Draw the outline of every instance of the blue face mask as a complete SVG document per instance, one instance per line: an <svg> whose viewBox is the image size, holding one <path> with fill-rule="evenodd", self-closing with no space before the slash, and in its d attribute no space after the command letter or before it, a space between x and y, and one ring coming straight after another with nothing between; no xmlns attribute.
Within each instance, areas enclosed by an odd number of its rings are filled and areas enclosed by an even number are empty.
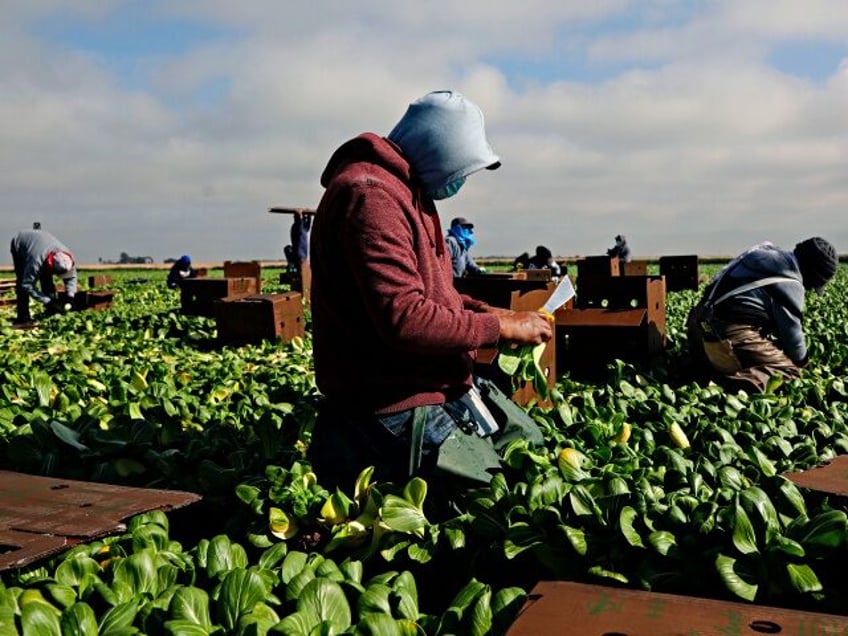
<svg viewBox="0 0 848 636"><path fill-rule="evenodd" d="M461 244L465 249L469 249L477 242L473 234L473 228L458 225L450 228L449 233L456 238L457 242Z"/></svg>
<svg viewBox="0 0 848 636"><path fill-rule="evenodd" d="M433 200L442 200L454 196L464 184L466 180L464 176L461 178L457 179L443 187L438 189L433 192L428 193Z"/></svg>

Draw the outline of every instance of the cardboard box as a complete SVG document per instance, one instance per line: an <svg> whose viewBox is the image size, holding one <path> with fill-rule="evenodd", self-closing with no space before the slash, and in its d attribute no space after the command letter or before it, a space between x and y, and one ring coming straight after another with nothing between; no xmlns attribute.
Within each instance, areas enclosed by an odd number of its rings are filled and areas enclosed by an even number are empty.
<svg viewBox="0 0 848 636"><path fill-rule="evenodd" d="M210 278L190 278L184 279L180 282L181 302L182 314L211 317L215 317L215 301L227 298L230 299L237 298L257 293L256 278Z"/></svg>
<svg viewBox="0 0 848 636"><path fill-rule="evenodd" d="M496 307L510 308L513 291L522 294L535 290L553 290L553 283L549 279L530 279L520 276L521 272L502 273L454 278L454 287L461 293Z"/></svg>
<svg viewBox="0 0 848 636"><path fill-rule="evenodd" d="M515 277L521 279L539 281L548 281L552 280L552 271L546 267L541 269L526 269L515 272Z"/></svg>
<svg viewBox="0 0 848 636"><path fill-rule="evenodd" d="M82 541L88 541L125 530L125 521L131 517L150 510L174 510L200 500L201 496L190 492L129 487L50 477L44 477L9 471L0 471L0 544L0 571L16 569L62 551Z"/></svg>
<svg viewBox="0 0 848 636"><path fill-rule="evenodd" d="M649 262L646 260L635 260L628 262L620 262L621 276L644 276L648 275L648 270Z"/></svg>
<svg viewBox="0 0 848 636"><path fill-rule="evenodd" d="M111 276L107 275L91 275L88 279L88 284L89 288L104 287L112 284L113 280Z"/></svg>
<svg viewBox="0 0 848 636"><path fill-rule="evenodd" d="M75 311L90 310L102 310L112 306L111 305L114 297L117 292L112 290L89 291L81 290L76 293L73 299L73 303Z"/></svg>
<svg viewBox="0 0 848 636"><path fill-rule="evenodd" d="M580 285L584 287L594 285L596 281L601 282L610 277L617 277L621 275L621 266L619 257L613 256L600 255L598 256L588 256L577 260L577 278L575 282L579 289Z"/></svg>
<svg viewBox="0 0 848 636"><path fill-rule="evenodd" d="M302 294L306 305L310 304L311 284L311 266L309 260L305 260L300 265L299 270L292 270L281 272L279 276L279 283L283 285L288 285L293 292L298 292Z"/></svg>
<svg viewBox="0 0 848 636"><path fill-rule="evenodd" d="M561 581L544 581L535 586L516 620L507 632L507 636L558 636L563 635L586 636L698 636L778 634L785 636L803 636L848 633L848 616L842 616L761 606L749 604Z"/></svg>
<svg viewBox="0 0 848 636"><path fill-rule="evenodd" d="M699 287L699 264L697 255L678 255L676 256L662 256L659 260L659 269L660 275L666 277L666 291L670 292L686 290L697 290Z"/></svg>
<svg viewBox="0 0 848 636"><path fill-rule="evenodd" d="M263 341L274 341L289 342L295 337L305 337L305 322L303 308L303 296L299 293L291 292L280 294L259 294L218 301L215 305L218 341L222 344L257 344Z"/></svg>
<svg viewBox="0 0 848 636"><path fill-rule="evenodd" d="M662 276L618 276L591 279L591 284L584 283L577 291L574 307L557 315L555 326L557 369L561 372L568 370L575 376L598 377L604 373L607 364L616 359L648 365L654 357L662 354L666 345L665 284Z"/></svg>
<svg viewBox="0 0 848 636"><path fill-rule="evenodd" d="M556 283L543 280L529 280L521 278L490 278L482 277L455 279L455 283L463 288L468 295L494 306L499 306L519 311L536 311L542 306L556 287ZM544 404L548 402L538 395L531 383L525 382L522 386L514 387L512 379L502 372L497 364L498 347L478 349L475 373L492 380L518 404L527 406L532 400ZM547 343L540 360L540 366L545 374L549 388L554 388L556 381L556 343L554 338Z"/></svg>
<svg viewBox="0 0 848 636"><path fill-rule="evenodd" d="M800 487L843 497L848 497L848 455L840 455L821 466L803 471L785 473L784 476Z"/></svg>
<svg viewBox="0 0 848 636"><path fill-rule="evenodd" d="M255 281L255 293L261 293L261 264L257 261L225 261L223 264L223 274L225 278L253 278Z"/></svg>
<svg viewBox="0 0 848 636"><path fill-rule="evenodd" d="M0 307L12 305L16 305L16 279L0 279Z"/></svg>

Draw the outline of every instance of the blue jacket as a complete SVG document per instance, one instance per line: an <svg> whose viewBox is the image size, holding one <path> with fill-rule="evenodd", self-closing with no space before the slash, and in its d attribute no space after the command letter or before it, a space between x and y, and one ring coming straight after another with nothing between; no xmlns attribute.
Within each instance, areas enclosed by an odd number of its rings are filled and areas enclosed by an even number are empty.
<svg viewBox="0 0 848 636"><path fill-rule="evenodd" d="M473 273L481 273L483 270L473 259L468 249L463 246L455 237L449 234L445 240L452 261L453 277L462 277L466 271Z"/></svg>
<svg viewBox="0 0 848 636"><path fill-rule="evenodd" d="M776 337L778 345L794 363L801 363L807 358L807 350L802 325L805 297L805 291L798 264L793 252L781 249L767 241L751 248L732 261L719 272L704 292L708 298L711 292L713 300L717 300L724 294L750 282L776 276L784 277L789 280L774 283L732 295L715 306L714 313L717 318L725 321L751 325L760 328Z"/></svg>

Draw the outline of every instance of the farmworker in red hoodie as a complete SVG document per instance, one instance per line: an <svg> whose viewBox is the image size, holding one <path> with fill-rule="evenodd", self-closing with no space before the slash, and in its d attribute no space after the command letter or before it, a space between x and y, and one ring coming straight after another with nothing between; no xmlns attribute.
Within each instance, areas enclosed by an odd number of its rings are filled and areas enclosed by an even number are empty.
<svg viewBox="0 0 848 636"><path fill-rule="evenodd" d="M58 276L63 280L65 287L65 296L69 300L74 298L77 288L77 275L73 256L69 249L48 231L40 229L20 231L11 241L11 252L17 281L16 287L17 312L14 324L30 323L31 319L29 302L31 297L43 304L48 314L61 313L69 308L65 300L60 300L57 296L53 276Z"/></svg>
<svg viewBox="0 0 848 636"><path fill-rule="evenodd" d="M718 273L707 287L701 301L691 310L687 324L690 351L696 367L712 379L732 390L744 389L749 392L763 392L772 376L797 378L809 360L802 324L806 290L820 291L838 270L838 256L835 247L823 238L813 237L798 243L791 252L767 242L752 247L733 260Z"/></svg>
<svg viewBox="0 0 848 636"><path fill-rule="evenodd" d="M435 202L455 195L469 176L484 169L495 170L501 163L486 139L481 109L457 92L439 90L414 101L387 137L365 132L337 148L320 178L325 192L318 207L311 235L313 340L316 381L324 398L314 430L308 456L322 484L351 489L359 470L374 464L376 479L404 482L411 474L428 475L444 441L455 432L463 413L476 425L486 428L478 413L469 414L467 407L473 381L472 370L476 349L502 343L539 344L551 338L551 324L539 313L502 310L459 294L454 287L452 266Z"/></svg>

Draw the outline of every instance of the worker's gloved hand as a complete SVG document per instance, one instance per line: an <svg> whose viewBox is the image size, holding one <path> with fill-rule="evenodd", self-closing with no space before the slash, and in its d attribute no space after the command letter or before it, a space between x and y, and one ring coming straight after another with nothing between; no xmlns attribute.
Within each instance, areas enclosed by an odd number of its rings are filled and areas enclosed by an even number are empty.
<svg viewBox="0 0 848 636"><path fill-rule="evenodd" d="M540 312L532 311L521 311L508 314L497 314L500 324L500 341L537 345L550 340L552 336L552 326L549 320Z"/></svg>

